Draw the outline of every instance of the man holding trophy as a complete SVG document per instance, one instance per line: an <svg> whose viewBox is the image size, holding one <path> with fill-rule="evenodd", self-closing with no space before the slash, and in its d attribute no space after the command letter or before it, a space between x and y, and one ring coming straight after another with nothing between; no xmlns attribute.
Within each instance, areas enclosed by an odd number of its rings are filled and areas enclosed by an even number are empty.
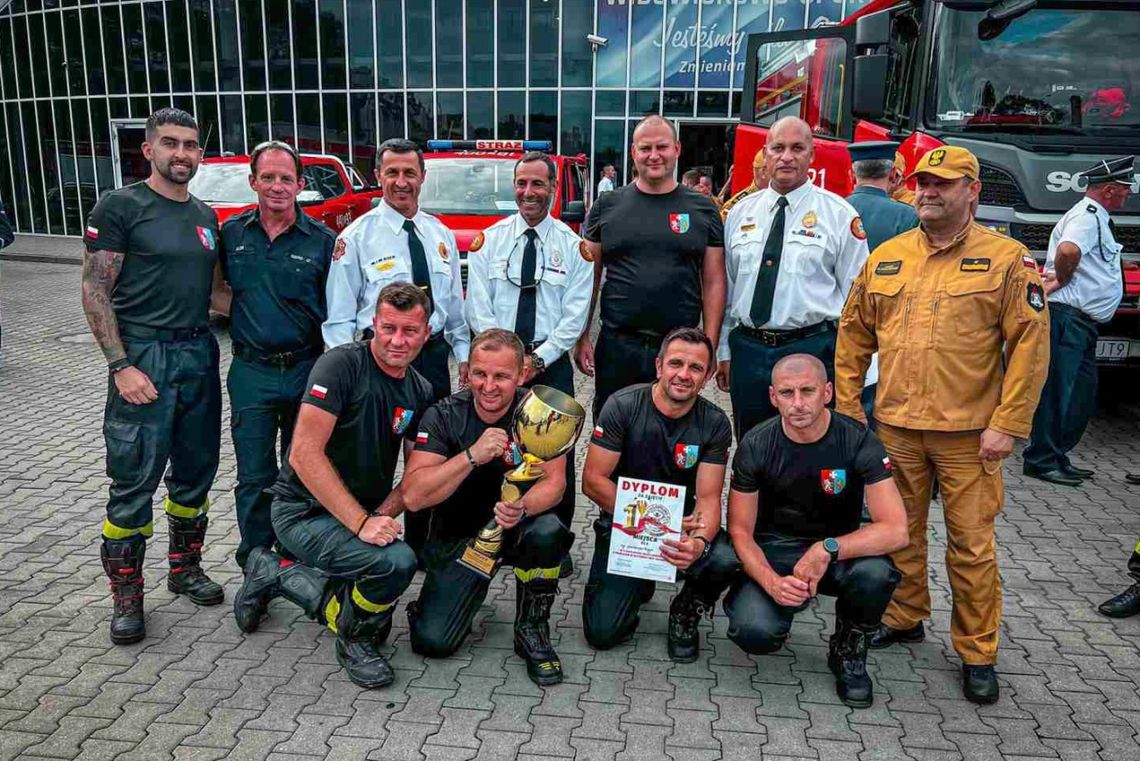
<svg viewBox="0 0 1140 761"><path fill-rule="evenodd" d="M430 408L421 423L401 487L408 511L431 510L426 540L415 548L426 575L419 599L408 606L411 645L415 652L431 657L448 657L461 646L500 562L513 565L517 583L515 652L526 661L529 678L541 687L562 682L561 663L550 642L548 621L569 532L553 511L565 491L565 452L573 447L586 413L572 398L549 387L539 386L528 392L520 387L525 361L524 346L515 334L499 328L480 332L471 342L469 388L452 395Z"/></svg>
<svg viewBox="0 0 1140 761"><path fill-rule="evenodd" d="M686 575L686 582L670 606L667 646L670 658L678 662L694 662L699 654L698 622L703 614L711 614L717 598L739 569L739 563L721 527L720 498L733 434L725 412L698 394L715 371L715 353L711 340L698 328L675 328L665 336L656 361L657 382L627 387L610 396L596 422L584 467L583 492L601 508L595 524L596 544L583 606L585 637L594 648L608 649L628 639L637 628L639 606L653 596L655 583L648 574L637 577L612 572L611 539L615 530L629 531L644 519L639 502L617 505L618 481L635 479L651 488L684 487L683 518L678 536L661 541L660 557Z"/></svg>

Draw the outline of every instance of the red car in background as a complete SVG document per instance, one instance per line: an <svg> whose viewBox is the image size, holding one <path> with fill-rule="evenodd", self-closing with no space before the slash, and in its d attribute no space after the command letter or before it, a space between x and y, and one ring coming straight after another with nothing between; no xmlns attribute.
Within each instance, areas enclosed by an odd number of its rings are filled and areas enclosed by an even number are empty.
<svg viewBox="0 0 1140 761"><path fill-rule="evenodd" d="M306 214L323 222L336 232L340 232L354 220L372 208L375 200L381 197L381 190L365 181L357 171L335 156L311 154L301 154L305 187L298 197L298 203ZM249 185L249 157L242 155L205 159L189 185L190 192L213 208L218 213L219 223L223 223L230 217L256 205L258 199Z"/></svg>
<svg viewBox="0 0 1140 761"><path fill-rule="evenodd" d="M470 243L476 234L503 218L517 212L513 186L514 165L527 151L551 152L554 146L548 141L492 140L459 141L428 140L424 154L426 173L419 200L421 209L439 218L455 235L464 271ZM577 232L585 218L588 204L587 179L587 159L585 155L571 156L551 155L557 171L551 216L562 221Z"/></svg>

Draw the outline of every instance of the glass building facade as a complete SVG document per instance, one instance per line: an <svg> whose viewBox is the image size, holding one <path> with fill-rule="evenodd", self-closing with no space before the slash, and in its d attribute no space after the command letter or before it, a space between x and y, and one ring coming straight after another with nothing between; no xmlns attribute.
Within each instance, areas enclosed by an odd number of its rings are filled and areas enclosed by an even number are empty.
<svg viewBox="0 0 1140 761"><path fill-rule="evenodd" d="M474 139L546 139L561 153L589 155L595 182L603 164L615 163L620 178L627 176L626 150L632 125L645 114L658 113L677 121L684 143L724 154L724 126L736 120L748 32L815 26L843 18L868 0L142 0L115 2L84 0L0 0L0 195L20 232L77 236L98 195L139 175L137 142L142 120L155 109L173 104L197 115L207 155L245 153L265 138L283 139L305 151L335 154L371 178L377 143L388 137ZM606 39L595 48L586 37L592 33Z"/></svg>

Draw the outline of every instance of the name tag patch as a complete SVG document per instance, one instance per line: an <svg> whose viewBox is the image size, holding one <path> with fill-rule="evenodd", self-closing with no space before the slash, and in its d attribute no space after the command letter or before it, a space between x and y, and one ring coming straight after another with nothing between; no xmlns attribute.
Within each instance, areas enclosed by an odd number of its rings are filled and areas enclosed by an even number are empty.
<svg viewBox="0 0 1140 761"><path fill-rule="evenodd" d="M748 232L753 230L757 227L754 223L745 224L741 225L740 230L743 232Z"/></svg>
<svg viewBox="0 0 1140 761"><path fill-rule="evenodd" d="M370 262L368 266L374 268L378 271L383 272L387 271L393 268L396 263L396 255L395 254L384 256Z"/></svg>
<svg viewBox="0 0 1140 761"><path fill-rule="evenodd" d="M961 262L960 267L960 271L969 272L980 272L989 271L991 264L991 259L987 258L964 258Z"/></svg>
<svg viewBox="0 0 1140 761"><path fill-rule="evenodd" d="M876 265L875 272L876 275L895 275L899 273L901 269L902 260L898 260L894 261L889 261L881 262Z"/></svg>

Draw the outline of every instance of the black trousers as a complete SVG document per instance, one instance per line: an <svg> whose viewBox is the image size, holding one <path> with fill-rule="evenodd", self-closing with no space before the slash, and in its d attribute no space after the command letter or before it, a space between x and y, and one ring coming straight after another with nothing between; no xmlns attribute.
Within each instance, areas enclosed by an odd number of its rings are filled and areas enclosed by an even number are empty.
<svg viewBox="0 0 1140 761"><path fill-rule="evenodd" d="M208 331L190 340L168 341L134 337L127 325L120 325L124 344L130 362L149 377L159 395L156 401L142 405L130 404L119 396L112 376L108 380L103 432L107 456L107 475L112 479L102 535L108 539L125 539L135 535L152 536L152 498L163 478L167 489L166 512L182 518L195 518L207 512L209 493L219 465L221 425L221 396L218 341Z"/></svg>
<svg viewBox="0 0 1140 761"><path fill-rule="evenodd" d="M531 385L546 385L574 397L573 371L571 361L568 354L563 354L560 358L549 366L531 382ZM573 449L566 453L566 487L561 500L554 508L555 513L567 529L572 528L575 511L576 487L576 472Z"/></svg>
<svg viewBox="0 0 1140 761"><path fill-rule="evenodd" d="M866 628L877 627L900 577L888 556L871 556L845 560L830 564L817 589L818 593L836 597L836 616ZM783 645L789 633L794 615L808 604L795 608L778 605L762 587L745 574L741 574L725 597L724 610L729 619L728 637L749 654L773 653ZM815 542L792 538L771 536L762 539L760 546L773 570L783 576L789 575L803 554Z"/></svg>
<svg viewBox="0 0 1140 761"><path fill-rule="evenodd" d="M430 538L415 550L426 573L419 599L409 607L410 640L415 652L431 657L447 657L457 650L470 630L475 614L486 597L490 581L453 561L463 553L468 538L444 540ZM550 511L534 517L525 518L507 534L503 554L503 563L514 566L516 578L523 583L539 580L557 581L559 568L570 533L554 513Z"/></svg>
<svg viewBox="0 0 1140 761"><path fill-rule="evenodd" d="M605 403L612 394L628 386L641 383L650 383L656 380L656 360L663 336L624 332L602 325L595 348L595 393L593 407L593 416L596 421Z"/></svg>
<svg viewBox="0 0 1140 761"><path fill-rule="evenodd" d="M327 510L313 503L287 500L275 495L272 505L273 528L280 543L301 564L317 569L328 575L330 584L354 582L357 591L371 604L388 606L397 599L410 584L417 568L415 553L407 544L398 540L383 547L370 544L358 538Z"/></svg>
<svg viewBox="0 0 1140 761"><path fill-rule="evenodd" d="M1048 376L1035 412L1030 440L1023 453L1025 473L1036 474L1070 466L1068 454L1080 440L1095 409L1098 376L1095 356L1098 331L1097 324L1080 310L1064 304L1050 303L1050 352Z"/></svg>
<svg viewBox="0 0 1140 761"><path fill-rule="evenodd" d="M237 482L235 488L236 514L241 536L235 559L242 568L249 553L254 547L272 548L275 539L271 514L272 495L266 491L276 481L281 463L287 455L301 400L306 388L308 376L316 360L307 360L290 367L277 366L244 360L234 356L227 379L231 408L231 430L237 465Z"/></svg>
<svg viewBox="0 0 1140 761"><path fill-rule="evenodd" d="M829 381L834 382L834 355L837 332L830 330L776 347L770 347L738 326L728 335L731 354L730 377L729 381L735 433L738 441L754 426L778 415L778 411L770 404L768 392L775 364L784 357L803 352L819 358L826 366Z"/></svg>
<svg viewBox="0 0 1140 761"><path fill-rule="evenodd" d="M593 559L583 601L583 615L584 631L587 642L596 649L608 649L624 641L636 630L639 622L638 614L642 604L652 598L656 588L655 582L607 573L607 569L613 518L604 511L594 523L596 539ZM678 575L698 598L711 606L739 572L740 564L726 533L722 530L715 536L709 555Z"/></svg>
<svg viewBox="0 0 1140 761"><path fill-rule="evenodd" d="M438 401L451 395L451 379L448 361L451 353L450 346L440 333L428 341L411 365L431 383L434 400ZM422 545L427 535L429 512L404 513L405 541L415 546Z"/></svg>

